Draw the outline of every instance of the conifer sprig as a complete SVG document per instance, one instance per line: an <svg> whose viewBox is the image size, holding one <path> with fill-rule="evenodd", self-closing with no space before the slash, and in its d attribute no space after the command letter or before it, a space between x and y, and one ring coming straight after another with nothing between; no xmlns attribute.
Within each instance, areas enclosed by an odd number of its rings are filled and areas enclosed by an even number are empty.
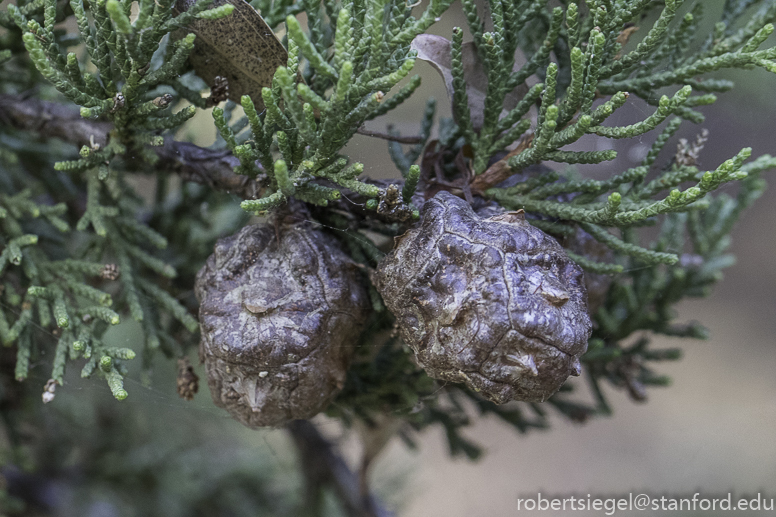
<svg viewBox="0 0 776 517"><path fill-rule="evenodd" d="M392 109L406 99L420 84L416 77L391 98L385 99L386 93L409 74L415 63L408 44L414 36L422 32L450 2L433 1L419 20L414 21L407 12L400 12L388 23L382 19L386 3L379 1L366 2L362 21L353 4L346 4L337 12L335 36L328 46L315 42L312 34L305 33L296 19L290 15L286 21L290 40L306 62L305 75L307 83L297 82L294 71L282 66L276 70L272 88L264 88L263 99L267 110L262 120L249 96L240 100L251 122L252 140L239 146L223 119L222 111L214 111L214 119L228 148L240 159L241 167L235 172L255 177L260 172L257 162L267 174L267 190L257 199L244 201L241 206L247 211L262 212L285 203L290 196L323 207L340 197L340 189L347 189L369 199L378 199L385 195L384 189L358 180L358 173L362 168L347 167L339 159L339 152L363 123ZM319 179L331 182L336 188L321 185ZM419 156L421 148L413 150L412 162Z"/></svg>
<svg viewBox="0 0 776 517"><path fill-rule="evenodd" d="M668 117L675 116L644 162L649 166L668 137L676 131L681 120L702 121L702 114L694 108L716 101L714 94L692 95L695 89L705 92L723 90L728 86L699 76L722 68L759 66L776 72L776 49L758 49L773 31L771 22L776 14L773 2L767 2L745 28L734 33L728 30L729 19L719 25L721 37L700 50L691 50L690 37L702 13L699 6L679 20L674 20L683 1L673 0L660 7L657 19L631 51L623 51L622 26L656 6L649 2L588 2L589 11L581 16L577 1L552 9L533 4L518 17L507 17L502 3L492 11L493 32L485 32L483 22L472 5L463 5L477 52L487 76L487 91L481 107L486 115L481 129L472 126L469 115L470 105L462 58L462 30L454 28L451 49L452 103L458 131L471 155L470 165L474 174L489 177L493 156L509 151L522 136L524 144L503 159L513 174L546 160L569 164L606 162L616 158L616 151L568 151L563 148L590 134L613 139L638 137L657 129ZM636 244L622 242L599 228L616 227L624 228L646 223L657 216L674 212L699 210L708 205L707 196L724 183L743 180L747 175L742 169L749 150L745 149L714 171L701 172L694 168L679 166L667 169L647 184L642 183L648 172L648 167L635 168L604 182L567 182L542 186L525 183L505 189L474 177L472 185L496 187L485 190L485 194L509 209L524 209L542 216L586 225L599 240L618 252L631 255L649 263L676 262L677 255L653 252ZM543 42L523 66L507 75L515 63L512 35L532 20L546 28ZM606 124L607 118L628 102L632 93L657 106L654 112L638 123L619 127ZM535 73L544 81L531 87L512 111L499 113L509 93ZM677 85L674 95L664 95L656 100L654 89ZM569 50L566 58L556 52L557 63L552 59L558 41L563 41ZM409 163L392 146L394 159L402 170L408 170ZM561 194L573 197L572 203L552 198ZM539 108L535 116L528 109L538 101ZM676 188L691 181L695 186Z"/></svg>

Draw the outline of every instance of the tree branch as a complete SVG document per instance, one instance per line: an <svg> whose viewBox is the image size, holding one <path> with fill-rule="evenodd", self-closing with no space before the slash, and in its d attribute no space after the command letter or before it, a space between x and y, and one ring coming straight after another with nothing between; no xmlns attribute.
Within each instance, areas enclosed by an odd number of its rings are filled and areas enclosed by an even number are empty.
<svg viewBox="0 0 776 517"><path fill-rule="evenodd" d="M27 98L21 95L0 95L0 123L13 127L20 130L35 132L46 137L55 137L77 146L90 145L91 141L104 146L107 140L107 135L113 126L108 122L98 122L81 118L78 112L65 105L53 102L43 101L35 97Z"/></svg>
<svg viewBox="0 0 776 517"><path fill-rule="evenodd" d="M235 174L233 169L240 164L238 159L227 150L214 150L200 147L194 144L166 139L162 146L149 148L156 152L159 160L154 166L158 171L178 174L183 180L203 184L213 189L227 192L245 199L255 199L266 184L266 177L262 172L255 178ZM57 138L77 146L89 145L93 142L104 146L112 129L111 123L83 119L77 111L65 105L32 97L0 95L0 123L17 129L36 133L43 137ZM348 196L349 202L341 201L338 206L347 212L356 211L367 201L360 195L352 191ZM387 221L405 220L388 211L384 211L369 212L372 217ZM370 182L386 187L391 183L401 188L402 180ZM147 167L146 163L138 163L136 168Z"/></svg>
<svg viewBox="0 0 776 517"><path fill-rule="evenodd" d="M288 424L287 428L293 439L299 451L303 470L307 478L308 485L312 485L313 489L319 486L328 484L332 487L343 504L346 514L350 517L392 517L393 513L382 507L379 502L373 495L369 494L362 496L359 476L351 471L334 449L333 445L322 436L313 424L305 420L296 420Z"/></svg>
<svg viewBox="0 0 776 517"><path fill-rule="evenodd" d="M404 136L388 134L366 129L363 125L357 129L357 133L361 135L368 136L393 141L404 144L416 144L423 143L424 139L420 136Z"/></svg>
<svg viewBox="0 0 776 517"><path fill-rule="evenodd" d="M239 160L228 151L216 151L200 147L190 143L174 141L166 138L164 145L154 149L161 160L155 165L162 170L178 174L182 180L204 184L215 190L225 191L245 199L255 198L264 184L265 177L262 173L254 179L236 174L232 170L239 165Z"/></svg>
<svg viewBox="0 0 776 517"><path fill-rule="evenodd" d="M82 118L78 112L65 105L32 97L9 95L0 95L0 123L17 129L36 133L43 137L57 138L77 146L89 145L93 142L104 146L113 126L108 122L95 121ZM166 139L163 146L153 148L160 159L156 166L159 170L177 173L185 181L191 181L207 185L211 188L231 193L245 199L255 197L266 178L262 175L254 179L234 174L233 169L239 165L239 160L227 151L217 151L199 147L193 144Z"/></svg>

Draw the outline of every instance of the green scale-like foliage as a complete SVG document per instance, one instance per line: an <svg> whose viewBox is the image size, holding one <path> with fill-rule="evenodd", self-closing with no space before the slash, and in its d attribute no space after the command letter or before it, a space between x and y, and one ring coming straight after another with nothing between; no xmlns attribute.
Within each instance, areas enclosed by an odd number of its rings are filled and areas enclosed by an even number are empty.
<svg viewBox="0 0 776 517"><path fill-rule="evenodd" d="M363 123L385 113L407 98L420 84L415 78L392 97L385 99L386 93L409 74L414 65L414 52L410 50L411 39L425 31L449 3L444 0L433 1L420 18L415 20L408 9L399 9L394 3L378 0L346 4L328 18L328 26L334 29L333 36L325 37L317 31L324 13L312 11L311 34L305 33L296 18L288 16L289 53L288 66L276 69L272 86L263 88L262 95L266 110L264 116L259 115L250 97L243 96L241 103L250 124L251 140L239 145L221 109L215 109L212 116L228 148L240 159L241 165L235 172L253 177L263 172L267 174L267 189L262 197L241 203L245 211L262 212L284 204L290 196L321 207L340 198L344 188L369 199L379 199L386 194L382 188L356 179L363 170L363 164L348 165L338 153ZM297 81L301 56L305 58L306 66L302 74L308 81ZM318 178L333 183L335 187L321 185ZM384 19L388 10L393 14L388 23Z"/></svg>
<svg viewBox="0 0 776 517"><path fill-rule="evenodd" d="M0 207L2 254L0 269L7 304L0 311L0 338L6 346L18 342L16 379L25 379L38 340L31 337L34 332L58 329L51 378L61 385L67 360L87 359L81 375L101 374L118 400L127 396L122 379L127 367L122 363L135 357L134 351L106 346L101 338L108 326L117 325L125 312L144 325L146 364L150 364L150 357L160 346L160 334L174 343L158 320L169 315L193 334L198 329L197 321L181 303L159 284L159 278L175 278L176 270L153 253L168 246L166 238L139 220L141 204L118 162L140 158L152 164L158 159L146 146L162 145L160 131L175 129L195 114L194 106L172 113L168 107L173 99L164 91L187 68L186 60L193 47L194 35L188 35L171 45L167 60L153 67L153 57L163 37L197 17L212 19L230 14L231 5L208 10L209 0L199 2L182 15L174 17L173 2L140 2L138 15L130 22L131 2L75 0L69 4L79 30L78 38L65 39L55 27L64 14L55 1L10 5L1 22L9 30L21 29L20 38L34 67L68 100L80 106L82 118L109 120L114 126L106 145L93 142L81 148L77 159L60 161L34 181L24 175L24 165L11 149L3 155L6 170ZM85 207L75 220L64 202L52 206L35 201L44 194L73 201L72 192L56 192L63 181L71 189L76 185L85 191ZM89 61L82 63L75 52L66 52L66 48L79 43L84 45ZM55 250L55 243L83 241L79 249L69 246ZM34 227L46 242L25 229ZM97 72L89 72L89 63Z"/></svg>
<svg viewBox="0 0 776 517"><path fill-rule="evenodd" d="M587 16L581 17L578 3L553 9L545 40L521 69L511 72L514 64L514 47L507 44L510 35L521 29L493 7L493 33L482 33L476 10L469 6L466 11L474 41L488 72L488 91L484 103L486 115L483 126L476 134L470 123L461 56L462 30L454 30L452 42L452 69L455 91L453 103L460 134L471 148L473 174L485 174L489 159L530 130L530 146L508 158L507 164L514 173L544 161L591 164L614 160L616 151L565 151L561 149L588 134L614 139L638 137L655 129L673 114L698 123L703 116L691 108L715 101L712 95L692 96L693 88L703 91L722 91L731 85L702 80L699 74L732 67L759 66L774 72L774 49L757 50L773 31L774 5L767 1L744 28L734 33L727 27L735 21L729 17L717 25L718 39L708 41L699 51L687 52L700 14L700 3L677 24L673 23L682 1L667 1L654 24L632 51L624 52L619 38L623 26L653 7L649 2L587 2ZM559 184L519 184L508 189L492 188L485 193L506 208L519 209L579 224L613 250L637 257L648 264L677 262L676 254L655 252L601 231L601 227L628 228L662 214L703 209L708 206L705 197L723 184L748 177L742 167L751 150L745 149L713 171L667 170L647 185L642 185L652 163L626 171L605 181L570 181ZM521 103L500 120L498 115L506 95L536 72L536 67L543 67L544 84L535 85L523 99L541 102L536 123L525 117L530 103ZM640 122L622 127L606 126L604 121L628 101L631 92L658 106L656 111ZM560 40L569 54L557 58L569 68L562 73L558 64L549 61L549 49L556 49ZM664 95L655 103L655 89L675 85L681 88L671 96ZM564 94L559 96L558 77L569 77ZM612 266L585 264L596 271L612 271ZM594 102L600 95L612 95L603 103ZM533 13L537 23L543 18L540 9ZM660 140L652 154L657 153L666 140ZM552 199L561 195L572 201ZM664 190L671 190L665 197L659 197ZM672 134L678 125L671 122ZM692 186L680 189L690 181Z"/></svg>

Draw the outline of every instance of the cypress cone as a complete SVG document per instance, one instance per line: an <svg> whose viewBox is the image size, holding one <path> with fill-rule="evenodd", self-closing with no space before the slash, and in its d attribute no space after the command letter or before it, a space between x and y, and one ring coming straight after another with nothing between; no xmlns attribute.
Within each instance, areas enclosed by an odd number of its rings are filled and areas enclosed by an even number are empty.
<svg viewBox="0 0 776 517"><path fill-rule="evenodd" d="M512 400L543 401L556 392L570 375L579 375L581 368L579 358L586 350L592 327L587 308L584 274L580 267L570 260L556 240L528 223L520 211L480 219L466 202L443 190L424 204L418 225L398 238L393 251L381 261L373 279L388 308L396 316L402 339L414 350L418 362L432 378L464 383L493 402L502 403Z"/></svg>
<svg viewBox="0 0 776 517"><path fill-rule="evenodd" d="M249 427L278 426L295 419L310 418L324 409L344 384L347 369L358 337L365 324L371 306L358 269L331 237L303 226L281 229L278 244L275 229L269 225L245 226L235 235L219 240L213 253L197 276L195 288L200 304L200 320L201 332L200 355L206 366L208 383L215 404L226 409L239 421Z"/></svg>

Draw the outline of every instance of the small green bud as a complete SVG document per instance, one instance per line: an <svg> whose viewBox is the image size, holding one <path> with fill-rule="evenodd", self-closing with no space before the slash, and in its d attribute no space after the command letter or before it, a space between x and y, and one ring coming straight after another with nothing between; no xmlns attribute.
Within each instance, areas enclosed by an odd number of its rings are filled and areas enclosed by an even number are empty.
<svg viewBox="0 0 776 517"><path fill-rule="evenodd" d="M30 296L43 298L47 296L47 290L45 287L37 286L30 286L27 290L27 292Z"/></svg>

